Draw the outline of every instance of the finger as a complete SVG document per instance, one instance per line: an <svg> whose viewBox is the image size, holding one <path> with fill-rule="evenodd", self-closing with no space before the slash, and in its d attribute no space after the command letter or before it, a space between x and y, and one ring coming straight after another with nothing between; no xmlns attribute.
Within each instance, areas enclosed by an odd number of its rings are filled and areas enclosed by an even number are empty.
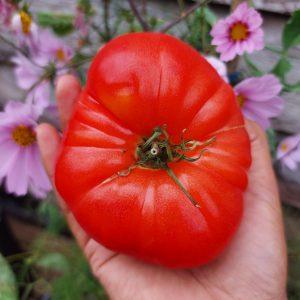
<svg viewBox="0 0 300 300"><path fill-rule="evenodd" d="M64 75L59 78L57 82L55 94L56 94L57 104L61 121L62 128L66 128L65 127L69 120L73 111L73 107L79 96L81 91L81 87L79 81L75 76L71 75Z"/></svg>
<svg viewBox="0 0 300 300"><path fill-rule="evenodd" d="M59 149L60 141L60 137L57 131L54 127L49 124L44 123L38 126L36 130L37 134L37 139L43 163L47 173L51 181L55 190L54 180L55 164L57 157ZM68 207L56 191L58 203L62 210L65 216L71 230L78 242L81 247L85 246L89 238L85 232L82 229L75 219L73 215L70 211Z"/></svg>
<svg viewBox="0 0 300 300"><path fill-rule="evenodd" d="M252 164L249 173L249 183L258 188L264 186L268 187L268 190L274 191L273 196L268 198L271 201L279 202L278 188L276 179L273 167L268 143L266 135L259 125L252 121L246 120L246 128L250 137L251 145Z"/></svg>
<svg viewBox="0 0 300 300"><path fill-rule="evenodd" d="M58 153L61 140L59 135L57 131L52 125L45 123L39 125L36 130L37 136L37 140L41 155L44 166L47 173L52 182L53 182L54 172L55 168L55 164Z"/></svg>

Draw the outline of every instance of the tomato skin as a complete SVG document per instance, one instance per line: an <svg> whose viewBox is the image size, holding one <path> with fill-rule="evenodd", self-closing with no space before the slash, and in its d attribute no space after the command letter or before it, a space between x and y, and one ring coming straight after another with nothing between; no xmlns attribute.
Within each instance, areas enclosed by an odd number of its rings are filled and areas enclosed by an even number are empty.
<svg viewBox="0 0 300 300"><path fill-rule="evenodd" d="M87 84L78 101L72 118L64 135L62 148L56 165L55 182L57 190L67 203L84 230L100 243L112 250L134 256L143 260L173 268L195 267L210 261L223 251L237 230L243 211L243 193L247 185L247 170L251 163L249 138L244 128L244 122L231 87L221 79L215 70L191 47L169 35L154 33L136 33L121 36L113 40L98 52L89 70ZM149 137L155 127L165 125L173 142L177 142L184 128L184 138L203 141L215 136L215 141L209 145L200 159L194 162L172 162L168 164L185 188L201 207L195 207L165 170L137 167L122 176L114 176L118 172L126 170L136 162L136 149L143 137ZM192 150L189 157L197 156L197 150Z"/></svg>

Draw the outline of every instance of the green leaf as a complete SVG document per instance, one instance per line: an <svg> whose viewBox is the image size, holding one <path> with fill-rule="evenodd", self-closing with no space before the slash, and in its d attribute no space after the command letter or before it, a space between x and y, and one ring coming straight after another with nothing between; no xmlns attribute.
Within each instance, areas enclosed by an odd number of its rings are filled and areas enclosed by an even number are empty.
<svg viewBox="0 0 300 300"><path fill-rule="evenodd" d="M74 241L49 234L46 232L37 238L31 246L31 250L34 267L44 267L46 272L47 269L59 271L55 278L51 277L51 281L49 283L51 290L51 300L61 300L102 299L106 299L104 290L99 283L93 276L90 271L89 265L81 250ZM45 280L49 281L46 277Z"/></svg>
<svg viewBox="0 0 300 300"><path fill-rule="evenodd" d="M75 284L73 276L69 273L65 275L61 277L60 277L53 282L51 299L54 300L79 300L83 298L81 298L81 294L80 287L76 284ZM82 274L78 274L79 277Z"/></svg>
<svg viewBox="0 0 300 300"><path fill-rule="evenodd" d="M67 227L66 222L58 207L53 203L46 201L44 201L39 205L38 210L39 217L47 223L47 229L50 233L54 234L58 234L64 231Z"/></svg>
<svg viewBox="0 0 300 300"><path fill-rule="evenodd" d="M70 268L68 261L65 256L61 253L57 252L51 252L53 253L48 253L37 259L36 264L38 266L46 269L64 273L65 272L67 272Z"/></svg>
<svg viewBox="0 0 300 300"><path fill-rule="evenodd" d="M205 19L210 26L212 26L217 22L217 18L213 11L211 10L207 7L204 8L204 13Z"/></svg>
<svg viewBox="0 0 300 300"><path fill-rule="evenodd" d="M284 79L285 75L292 69L292 66L289 60L285 57L281 57L280 59L274 67L272 71L271 72L279 77L279 78Z"/></svg>
<svg viewBox="0 0 300 300"><path fill-rule="evenodd" d="M258 77L264 75L264 72L258 68L255 64L249 57L247 54L244 54L244 60L253 76L257 76Z"/></svg>
<svg viewBox="0 0 300 300"><path fill-rule="evenodd" d="M290 84L284 83L284 91L289 92L291 92L300 93L300 82L294 84Z"/></svg>
<svg viewBox="0 0 300 300"><path fill-rule="evenodd" d="M287 50L291 47L300 44L300 10L295 10L291 17L286 24L283 31L282 39L282 43L285 50Z"/></svg>
<svg viewBox="0 0 300 300"><path fill-rule="evenodd" d="M93 10L92 5L90 0L78 0L77 5L84 13L85 14L89 16L93 14Z"/></svg>
<svg viewBox="0 0 300 300"><path fill-rule="evenodd" d="M205 7L206 8L199 8L188 18L186 23L188 28L187 33L185 37L186 41L190 44L195 48L202 51L206 51L208 46L211 41L210 31L212 26L216 20L214 15L209 9Z"/></svg>
<svg viewBox="0 0 300 300"><path fill-rule="evenodd" d="M0 300L15 300L18 298L17 293L16 282L14 274L11 269L10 266L2 255L0 253Z"/></svg>
<svg viewBox="0 0 300 300"><path fill-rule="evenodd" d="M275 129L269 128L266 132L268 140L270 151L273 158L274 158L276 154L277 144L277 139L276 132L273 130Z"/></svg>
<svg viewBox="0 0 300 300"><path fill-rule="evenodd" d="M41 27L50 27L56 34L61 36L66 35L70 33L74 30L74 26L73 24L74 18L72 15L66 14L58 14L47 12L38 12L37 15L37 21Z"/></svg>

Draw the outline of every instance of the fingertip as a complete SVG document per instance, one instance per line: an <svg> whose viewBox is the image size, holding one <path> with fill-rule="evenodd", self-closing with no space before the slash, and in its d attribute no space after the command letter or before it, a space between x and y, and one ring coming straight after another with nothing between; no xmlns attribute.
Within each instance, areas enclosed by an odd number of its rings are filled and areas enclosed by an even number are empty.
<svg viewBox="0 0 300 300"><path fill-rule="evenodd" d="M56 142L59 138L57 130L51 125L47 123L41 123L43 124L39 124L36 129L37 139L38 144L43 147L45 144L46 143L53 141Z"/></svg>
<svg viewBox="0 0 300 300"><path fill-rule="evenodd" d="M245 125L250 138L251 144L251 149L252 163L249 174L249 179L251 183L255 182L255 185L260 186L263 181L265 185L272 186L275 191L276 189L276 182L272 162L270 151L268 143L267 137L264 130L255 122L249 120L245 120Z"/></svg>
<svg viewBox="0 0 300 300"><path fill-rule="evenodd" d="M251 120L247 119L245 119L245 126L249 136L251 142L260 141L266 142L266 135L264 130L255 122Z"/></svg>
<svg viewBox="0 0 300 300"><path fill-rule="evenodd" d="M57 80L55 94L56 92L56 97L58 101L62 101L66 99L76 99L81 90L81 86L79 81L78 78L71 74L67 74L60 76Z"/></svg>
<svg viewBox="0 0 300 300"><path fill-rule="evenodd" d="M64 75L58 78L56 86L56 96L58 109L60 117L61 123L62 128L64 128L68 122L71 117L73 111L74 105L78 98L81 92L81 88L79 80L75 76L68 74L69 75Z"/></svg>

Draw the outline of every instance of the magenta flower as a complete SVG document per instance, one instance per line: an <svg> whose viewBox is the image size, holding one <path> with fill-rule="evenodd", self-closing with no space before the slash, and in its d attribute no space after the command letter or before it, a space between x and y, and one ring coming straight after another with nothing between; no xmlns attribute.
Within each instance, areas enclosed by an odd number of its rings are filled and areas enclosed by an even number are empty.
<svg viewBox="0 0 300 300"><path fill-rule="evenodd" d="M227 71L227 69L226 64L217 58L213 56L204 56L205 58L212 66L225 81L228 82Z"/></svg>
<svg viewBox="0 0 300 300"><path fill-rule="evenodd" d="M10 1L6 0L0 0L0 24L9 25L11 17L11 16L14 10L14 6L12 5Z"/></svg>
<svg viewBox="0 0 300 300"><path fill-rule="evenodd" d="M237 97L238 102L245 117L256 122L260 125L265 129L270 126L270 118L276 117L282 112L284 105L284 101L279 95L282 88L281 84L276 76L268 74L261 77L255 77L249 78L244 80L234 87Z"/></svg>
<svg viewBox="0 0 300 300"><path fill-rule="evenodd" d="M37 115L34 110L30 105L15 101L11 101L6 104L3 112L0 113L0 183L3 183L8 193L12 193L18 196L22 196L30 192L38 198L44 198L51 189L51 185L42 165L41 159L36 139L35 129L37 125Z"/></svg>
<svg viewBox="0 0 300 300"><path fill-rule="evenodd" d="M232 14L225 19L217 22L213 27L211 34L213 38L212 44L216 46L216 51L221 54L220 58L224 61L230 61L237 55L241 55L246 52L251 53L255 50L261 50L264 46L263 36L264 36L262 29L260 28L262 24L262 16L253 8L249 8L246 2L244 2L237 7Z"/></svg>
<svg viewBox="0 0 300 300"><path fill-rule="evenodd" d="M292 170L296 170L297 168L297 164L300 163L300 134L296 134L298 135L291 136L284 139L279 145L277 149L277 159L279 159L282 164L286 166L290 169Z"/></svg>

